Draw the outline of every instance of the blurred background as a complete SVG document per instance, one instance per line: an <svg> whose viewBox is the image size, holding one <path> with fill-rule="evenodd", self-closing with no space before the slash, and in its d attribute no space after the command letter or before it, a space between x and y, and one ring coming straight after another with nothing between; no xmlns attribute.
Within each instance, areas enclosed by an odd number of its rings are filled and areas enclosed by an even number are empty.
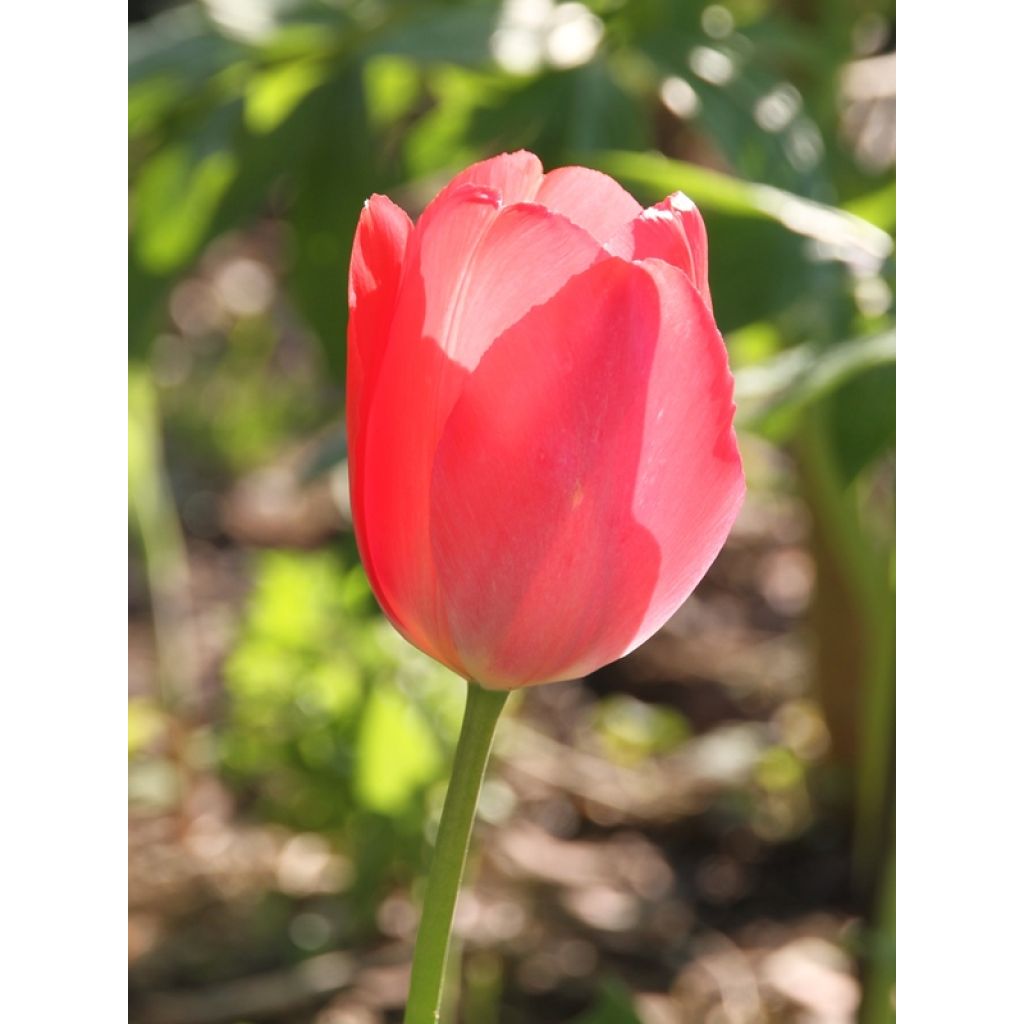
<svg viewBox="0 0 1024 1024"><path fill-rule="evenodd" d="M455 169L503 149L532 148L549 168L576 162L608 171L646 204L680 188L700 205L709 229L714 307L731 353L749 498L728 545L694 596L657 636L628 658L586 679L517 694L500 725L457 926L462 980L451 1019L472 1024L636 1024L890 1021L894 1015L893 829L895 32L892 0L633 0L462 2L219 0L180 4L129 2L130 128L129 583L130 1009L138 1024L383 1024L400 1020L421 887L463 704L464 685L404 643L380 616L355 553L347 506L343 423L347 259L362 200L377 190L417 213Z"/></svg>

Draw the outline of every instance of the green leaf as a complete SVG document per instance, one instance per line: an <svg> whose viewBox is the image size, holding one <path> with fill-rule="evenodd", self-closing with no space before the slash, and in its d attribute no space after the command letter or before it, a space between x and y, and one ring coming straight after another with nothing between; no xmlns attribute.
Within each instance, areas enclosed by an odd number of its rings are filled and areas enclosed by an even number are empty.
<svg viewBox="0 0 1024 1024"><path fill-rule="evenodd" d="M646 20L633 5L636 35L632 45L648 59L654 90L670 79L681 80L692 99L690 108L680 115L679 134L700 134L740 177L767 182L809 197L826 198L832 194L827 165L827 143L814 119L808 115L806 98L793 82L800 81L803 89L814 85L810 67L819 62L824 40L769 5L704 5L672 4L649 10ZM743 26L739 32L731 31L734 24ZM714 20L720 23L717 31L710 26ZM674 134L668 121L664 132Z"/></svg>
<svg viewBox="0 0 1024 1024"><path fill-rule="evenodd" d="M379 32L371 45L366 48L367 55L389 54L409 57L423 64L438 63L478 66L486 64L490 58L490 39L494 31L498 12L496 6L479 5L456 7L434 4L418 4L407 7L414 12L411 16L392 19L392 23Z"/></svg>
<svg viewBox="0 0 1024 1024"><path fill-rule="evenodd" d="M128 701L128 755L130 759L143 752L145 748L164 732L166 725L165 715L157 701L147 697L130 697Z"/></svg>
<svg viewBox="0 0 1024 1024"><path fill-rule="evenodd" d="M405 162L411 177L417 178L443 171L447 172L471 162L480 156L480 151L469 137L469 131L475 112L480 106L495 102L500 98L501 83L495 77L457 67L440 67L427 74L428 91L434 102L433 109L411 126L404 141ZM516 148L521 142L515 124L507 123L505 137L507 148Z"/></svg>
<svg viewBox="0 0 1024 1024"><path fill-rule="evenodd" d="M849 213L786 192L772 186L752 183L654 154L609 152L591 156L590 163L613 176L643 202L653 203L677 190L685 192L700 208L708 229L710 276L716 319L724 334L803 306L805 318L820 335L830 336L819 321L833 317L840 304L848 275L855 269L860 273L877 273L893 248L892 238L884 232Z"/></svg>
<svg viewBox="0 0 1024 1024"><path fill-rule="evenodd" d="M415 63L410 60L396 56L382 55L366 61L364 68L364 85L369 119L376 130L386 127L408 114L421 93L421 75Z"/></svg>
<svg viewBox="0 0 1024 1024"><path fill-rule="evenodd" d="M590 163L590 154L603 150L643 148L651 144L652 132L646 110L627 92L611 64L600 56L582 66L562 71L549 71L533 79L505 78L492 103L478 103L470 124L469 137L482 149L488 152L517 145L532 149L549 168L571 162Z"/></svg>
<svg viewBox="0 0 1024 1024"><path fill-rule="evenodd" d="M385 187L373 161L374 148L367 121L360 66L354 64L310 94L303 108L315 126L315 132L306 136L310 147L303 163L296 168L295 195L290 214L294 235L290 286L302 312L321 340L333 375L340 380L344 374L345 336L347 320L346 277L352 239L364 199L373 191Z"/></svg>
<svg viewBox="0 0 1024 1024"><path fill-rule="evenodd" d="M735 375L736 386L737 418L740 425L777 441L786 439L797 425L802 411L809 405L837 391L847 383L868 372L894 365L896 354L895 332L853 339L825 348L809 344L785 351L765 362L738 370Z"/></svg>
<svg viewBox="0 0 1024 1024"><path fill-rule="evenodd" d="M130 86L128 98L128 120L129 138L134 138L157 127L168 115L183 95L183 87L172 77L165 74L159 74L138 81Z"/></svg>
<svg viewBox="0 0 1024 1024"><path fill-rule="evenodd" d="M408 807L414 794L436 778L441 766L441 755L435 736L415 706L389 686L378 685L371 694L365 710L357 742L355 791L363 806L380 813L390 815L400 813Z"/></svg>
<svg viewBox="0 0 1024 1024"><path fill-rule="evenodd" d="M260 71L253 75L247 85L245 99L245 124L255 134L265 134L277 128L309 93L323 82L330 72L329 66L315 59L289 62Z"/></svg>
<svg viewBox="0 0 1024 1024"><path fill-rule="evenodd" d="M848 484L864 469L895 444L896 430L896 375L894 363L876 367L865 373L847 381L836 391L829 402L828 415L832 425L833 444L840 474Z"/></svg>
<svg viewBox="0 0 1024 1024"><path fill-rule="evenodd" d="M134 240L129 239L128 278L129 301L128 306L128 336L129 358L136 361L146 354L149 344L160 324L171 282L168 277L150 272L140 264Z"/></svg>
<svg viewBox="0 0 1024 1024"><path fill-rule="evenodd" d="M880 188L861 196L844 204L844 210L892 234L896 231L896 182L893 180Z"/></svg>
<svg viewBox="0 0 1024 1024"><path fill-rule="evenodd" d="M434 108L412 126L405 143L406 165L412 177L452 175L468 163L496 152L525 148L535 152L548 168L575 162L590 164L590 154L600 150L647 146L652 136L650 124L606 61L597 58L583 66L563 71L547 71L531 77L513 76L451 66L434 69L428 75L428 90L435 100Z"/></svg>
<svg viewBox="0 0 1024 1024"><path fill-rule="evenodd" d="M208 236L208 231L219 204L238 172L238 160L233 148L233 136L240 123L241 104L234 102L217 107L194 132L164 146L144 163L139 171L132 194L133 229L137 258L144 269L158 276L179 269L195 256Z"/></svg>
<svg viewBox="0 0 1024 1024"><path fill-rule="evenodd" d="M729 214L772 221L792 233L823 244L835 258L848 262L879 264L893 251L893 241L887 233L849 212L792 194L773 186L749 182L694 165L652 154L618 153L610 152L599 156L600 167L623 183L633 187L650 198L661 198L674 190L682 190L702 208L719 215Z"/></svg>
<svg viewBox="0 0 1024 1024"><path fill-rule="evenodd" d="M246 57L249 52L247 48L221 34L203 12L199 4L187 4L158 15L129 29L128 38L128 59L129 84L159 77L193 88L203 85L210 78L233 63Z"/></svg>

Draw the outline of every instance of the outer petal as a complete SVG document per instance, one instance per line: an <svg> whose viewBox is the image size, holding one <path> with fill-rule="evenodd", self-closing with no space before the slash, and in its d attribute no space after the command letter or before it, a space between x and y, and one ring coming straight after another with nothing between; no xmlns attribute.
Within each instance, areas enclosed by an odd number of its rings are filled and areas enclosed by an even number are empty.
<svg viewBox="0 0 1024 1024"><path fill-rule="evenodd" d="M487 685L508 686L571 677L588 657L597 665L612 660L628 647L655 590L660 558L656 543L632 516L632 497L642 445L642 412L651 355L658 336L657 291L641 268L609 259L574 279L546 305L536 308L491 347L467 384L438 445L432 489L431 540L455 644L468 671Z"/></svg>
<svg viewBox="0 0 1024 1024"><path fill-rule="evenodd" d="M371 583L375 578L363 531L362 480L365 464L361 450L367 415L390 333L406 247L412 224L405 212L385 196L373 195L366 203L357 227L349 271L349 292L348 354L346 416L349 447L354 456L350 462L350 488L356 536Z"/></svg>
<svg viewBox="0 0 1024 1024"><path fill-rule="evenodd" d="M493 340L526 314L534 304L545 301L571 276L605 255L587 234L566 220L536 205L522 204L502 209L494 191L466 184L432 205L424 214L411 240L390 340L369 420L363 455L368 467L364 503L371 559L387 604L397 610L396 623L413 643L456 669L461 668L438 595L428 524L430 481L437 439L467 375Z"/></svg>
<svg viewBox="0 0 1024 1024"><path fill-rule="evenodd" d="M581 167L571 166L557 169L546 175L537 195L537 201L551 209L562 214L587 231L600 243L604 243L642 212L640 204L613 179L597 171Z"/></svg>
<svg viewBox="0 0 1024 1024"><path fill-rule="evenodd" d="M457 291L468 253L473 252L497 213L501 202L495 191L466 186L426 210L410 239L390 336L369 413L361 453L364 466L362 507L366 547L363 553L374 570L375 592L384 610L407 639L438 660L456 667L446 627L437 616L431 556L422 536L423 497L428 484L437 406L457 395L464 373L448 360L428 332L441 330L446 306ZM439 220L441 229L431 237L431 223Z"/></svg>
<svg viewBox="0 0 1024 1024"><path fill-rule="evenodd" d="M708 242L706 228L697 206L681 192L675 192L664 201L680 218L689 243L694 265L694 279L697 289L711 308L711 297L709 285L708 262Z"/></svg>
<svg viewBox="0 0 1024 1024"><path fill-rule="evenodd" d="M347 423L350 445L356 447L365 422L366 413L390 333L406 247L412 224L407 214L387 197L375 194L366 202L356 230L349 270L348 299L349 303Z"/></svg>
<svg viewBox="0 0 1024 1024"><path fill-rule="evenodd" d="M738 510L744 486L731 426L731 386L723 346L706 308L682 273L660 264L633 265L612 258L576 277L546 305L534 310L491 347L467 383L438 444L431 496L431 540L454 642L467 672L489 686L510 687L582 675L623 655L656 630L691 591L717 553Z"/></svg>
<svg viewBox="0 0 1024 1024"><path fill-rule="evenodd" d="M510 154L506 153L474 164L457 174L433 202L450 195L462 186L470 184L492 189L499 193L505 205L534 200L544 176L541 161L531 152L521 150Z"/></svg>
<svg viewBox="0 0 1024 1024"><path fill-rule="evenodd" d="M615 255L634 260L657 258L680 268L689 276L709 307L712 307L708 278L708 251L706 230L697 206L681 192L676 192L659 203L643 211L641 215L623 228L607 243L606 248Z"/></svg>
<svg viewBox="0 0 1024 1024"><path fill-rule="evenodd" d="M633 509L638 522L652 534L661 549L661 572L644 619L629 649L638 646L660 628L693 591L719 553L742 506L746 488L734 428L733 379L728 366L727 351L709 309L681 271L653 258L640 264L656 285L660 301L661 338L652 358L644 419L643 455L638 469Z"/></svg>

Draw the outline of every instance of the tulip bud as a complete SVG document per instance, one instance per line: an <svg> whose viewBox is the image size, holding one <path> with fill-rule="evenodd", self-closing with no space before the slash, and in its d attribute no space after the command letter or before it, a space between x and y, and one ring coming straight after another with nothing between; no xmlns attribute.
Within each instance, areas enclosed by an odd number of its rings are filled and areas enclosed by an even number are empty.
<svg viewBox="0 0 1024 1024"><path fill-rule="evenodd" d="M352 507L357 541L371 585L385 613L407 640L466 677L500 690L582 676L628 653L659 629L690 594L721 549L741 506L745 487L733 424L733 383L723 342L712 315L704 224L695 205L678 193L646 211L611 178L573 166L545 174L535 155L520 151L479 163L462 172L433 200L415 224L385 196L369 199L356 232L349 282L348 421Z"/></svg>

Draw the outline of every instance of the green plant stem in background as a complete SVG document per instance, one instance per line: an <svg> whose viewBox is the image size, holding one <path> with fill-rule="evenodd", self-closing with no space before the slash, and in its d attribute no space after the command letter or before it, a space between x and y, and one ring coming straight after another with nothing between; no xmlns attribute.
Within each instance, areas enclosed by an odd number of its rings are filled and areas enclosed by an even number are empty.
<svg viewBox="0 0 1024 1024"><path fill-rule="evenodd" d="M409 995L404 1024L435 1024L439 1019L454 912L465 863L480 790L497 721L508 697L508 691L490 691L471 681L468 685L466 707L428 879L413 961Z"/></svg>
<svg viewBox="0 0 1024 1024"><path fill-rule="evenodd" d="M148 371L135 367L129 371L129 408L128 494L129 512L137 527L142 546L156 641L160 700L165 711L186 709L194 699L198 672L189 612L189 567L185 541L177 514L166 469L156 388Z"/></svg>
<svg viewBox="0 0 1024 1024"><path fill-rule="evenodd" d="M822 408L808 409L797 443L805 493L812 517L818 588L813 611L818 643L819 693L832 740L833 759L852 773L854 785L854 815L853 866L855 883L862 892L872 891L884 866L894 775L895 599L889 576L889 554L876 550L857 512L855 493L841 481Z"/></svg>

